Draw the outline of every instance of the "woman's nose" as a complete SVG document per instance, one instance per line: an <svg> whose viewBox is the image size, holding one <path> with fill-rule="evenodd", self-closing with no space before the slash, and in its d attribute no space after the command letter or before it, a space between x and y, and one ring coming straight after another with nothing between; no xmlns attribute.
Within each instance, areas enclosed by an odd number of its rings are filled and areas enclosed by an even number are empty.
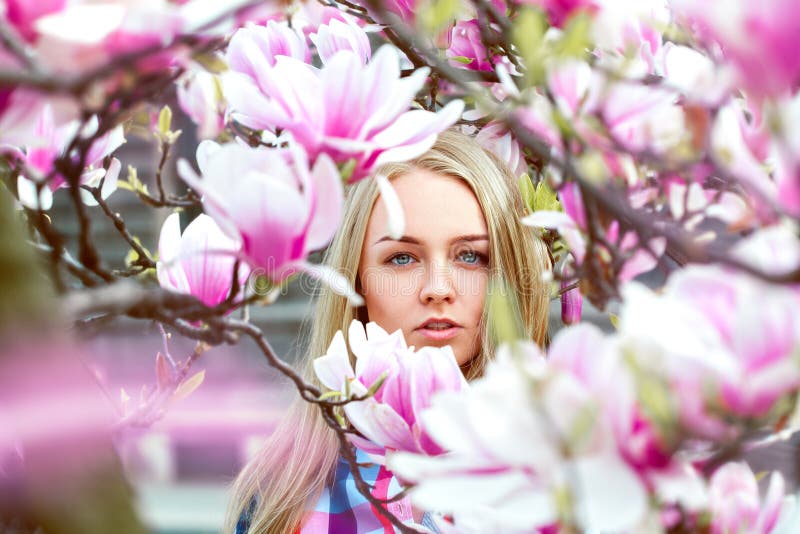
<svg viewBox="0 0 800 534"><path fill-rule="evenodd" d="M420 292L420 300L424 303L440 301L452 302L456 295L456 291L453 276L452 267L446 263L431 263L425 273Z"/></svg>

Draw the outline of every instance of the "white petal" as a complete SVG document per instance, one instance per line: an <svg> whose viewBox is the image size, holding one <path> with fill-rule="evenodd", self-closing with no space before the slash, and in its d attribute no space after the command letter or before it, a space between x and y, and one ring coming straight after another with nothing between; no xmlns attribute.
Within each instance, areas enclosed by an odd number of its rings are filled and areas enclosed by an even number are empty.
<svg viewBox="0 0 800 534"><path fill-rule="evenodd" d="M633 528L643 519L647 510L646 490L640 479L624 462L613 454L603 455L578 459L571 465L574 469L574 489L576 494L578 518L584 528L604 532L618 532Z"/></svg>
<svg viewBox="0 0 800 534"><path fill-rule="evenodd" d="M380 198L386 208L388 217L387 224L389 235L394 239L398 239L404 234L405 222L403 209L397 194L387 178L383 175L379 175L375 177L380 191Z"/></svg>

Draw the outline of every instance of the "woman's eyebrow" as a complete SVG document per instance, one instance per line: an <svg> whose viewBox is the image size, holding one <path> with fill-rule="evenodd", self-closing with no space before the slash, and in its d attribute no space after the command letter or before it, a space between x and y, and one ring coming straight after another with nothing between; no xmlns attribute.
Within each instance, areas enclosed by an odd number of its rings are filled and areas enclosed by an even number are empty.
<svg viewBox="0 0 800 534"><path fill-rule="evenodd" d="M390 236L386 235L374 242L373 245L386 241L392 241L408 243L418 245L423 244L420 240L414 237L404 235L397 239L395 239ZM454 237L456 238L451 239L451 243L468 241L467 242L484 240L488 241L489 239L488 235L484 234L470 234Z"/></svg>

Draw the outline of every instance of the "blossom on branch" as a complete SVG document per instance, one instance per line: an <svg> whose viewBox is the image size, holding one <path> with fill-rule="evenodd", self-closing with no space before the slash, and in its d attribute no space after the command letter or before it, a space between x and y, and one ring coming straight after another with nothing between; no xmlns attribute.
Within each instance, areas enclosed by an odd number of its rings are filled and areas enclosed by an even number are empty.
<svg viewBox="0 0 800 534"><path fill-rule="evenodd" d="M777 525L784 506L791 508L793 504L785 504L784 481L780 473L774 471L769 479L767 492L763 500L759 495L757 479L745 462L730 462L717 469L710 479L711 534L732 534L744 532L751 534L768 534L774 530Z"/></svg>
<svg viewBox="0 0 800 534"><path fill-rule="evenodd" d="M241 258L274 281L281 281L300 270L323 279L337 291L358 302L359 298L341 274L320 265L312 265L305 261L310 252L321 249L331 241L341 218L343 198L341 179L338 170L327 156L320 156L311 169L303 149L293 144L289 149L252 148L238 143L219 144L205 140L197 149L197 159L201 175L197 175L186 160L178 160L178 172L187 183L201 194L204 208L226 234L241 245Z"/></svg>
<svg viewBox="0 0 800 534"><path fill-rule="evenodd" d="M230 60L232 72L227 75L225 82L225 94L234 119L251 128L272 131L281 129L291 133L296 142L303 146L312 161L324 153L340 165L353 165L350 181L362 179L374 167L384 163L408 160L421 154L433 144L437 134L453 124L463 112L463 101L454 100L437 113L419 109L408 111L414 98L426 82L428 68L419 69L406 78L400 78L400 55L393 46L384 45L365 66L362 54L344 48L329 58L321 69L316 69L298 57L278 54L259 47L251 35L240 31L234 37L238 43L237 50L247 51L246 60ZM256 71L249 66L261 65Z"/></svg>
<svg viewBox="0 0 800 534"><path fill-rule="evenodd" d="M223 233L211 217L202 213L190 223L181 235L179 213L173 213L167 217L162 227L158 244L159 260L156 267L159 284L164 288L192 295L208 306L215 306L226 300L233 288L234 267L237 261L237 254L240 248L238 243ZM251 269L245 264L240 264L238 272L238 283L243 286Z"/></svg>
<svg viewBox="0 0 800 534"><path fill-rule="evenodd" d="M373 390L373 395L363 400L349 402L343 407L347 418L368 441L351 435L351 440L362 449L375 454L384 454L384 449L416 452L426 454L440 454L445 450L431 439L428 429L419 418L419 414L430 405L432 396L441 392L461 391L467 385L450 346L440 348L428 346L415 351L413 346L408 347L400 330L389 334L372 321L365 326L354 319L348 330L349 345L355 357L355 371L351 364L347 346L341 331L337 332L326 354L314 360L314 369L321 382L332 391L363 396Z"/></svg>

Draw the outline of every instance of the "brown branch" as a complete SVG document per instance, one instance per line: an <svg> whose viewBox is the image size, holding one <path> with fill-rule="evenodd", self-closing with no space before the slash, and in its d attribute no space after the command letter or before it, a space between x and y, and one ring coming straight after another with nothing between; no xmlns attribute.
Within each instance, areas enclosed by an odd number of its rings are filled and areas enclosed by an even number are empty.
<svg viewBox="0 0 800 534"><path fill-rule="evenodd" d="M89 191L104 213L112 222L117 231L133 250L137 253L138 257L134 262L134 265L140 266L145 269L156 268L156 263L136 239L130 234L125 223L120 214L112 211L101 195L102 181L100 185L94 188L83 186L83 189Z"/></svg>

